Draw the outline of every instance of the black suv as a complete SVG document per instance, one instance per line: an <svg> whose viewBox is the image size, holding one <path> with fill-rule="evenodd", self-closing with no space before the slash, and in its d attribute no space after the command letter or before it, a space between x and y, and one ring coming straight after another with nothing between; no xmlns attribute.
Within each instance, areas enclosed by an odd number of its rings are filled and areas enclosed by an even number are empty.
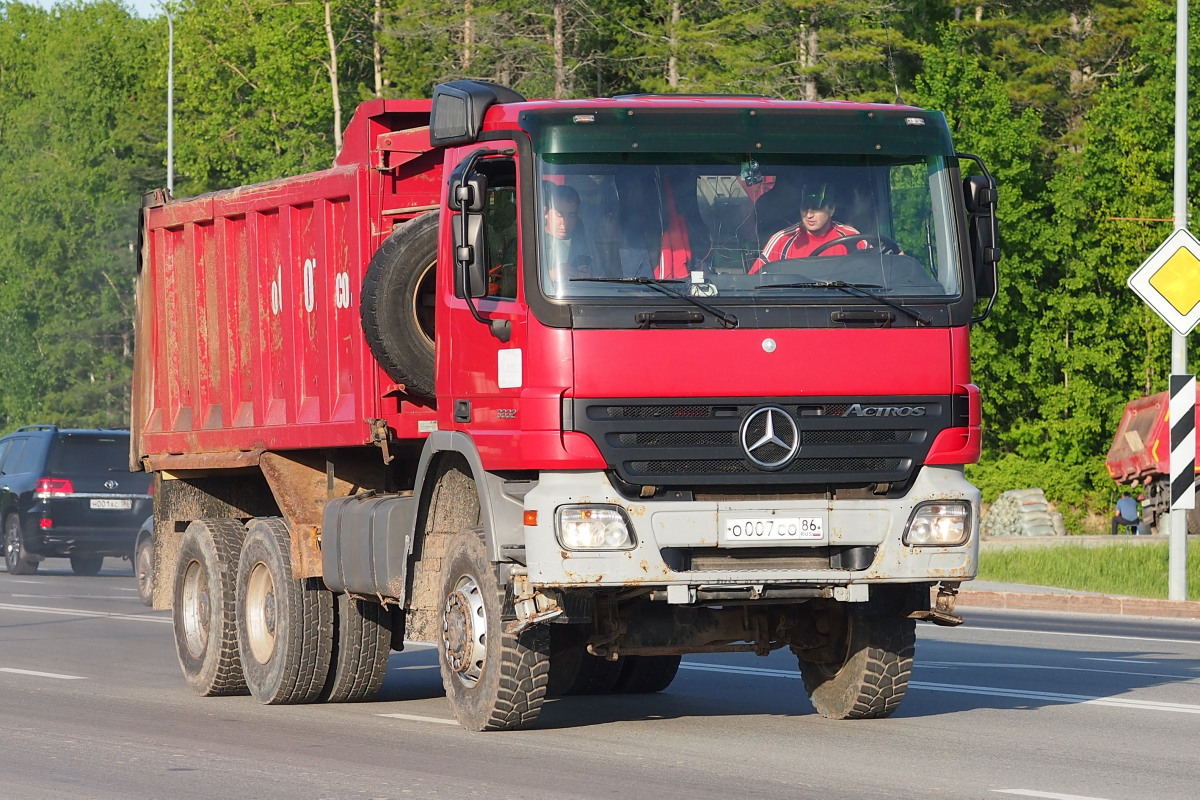
<svg viewBox="0 0 1200 800"><path fill-rule="evenodd" d="M46 557L68 557L76 575L95 575L100 571L105 556L131 558L139 526L152 511L149 473L129 473L130 433L126 430L90 429L60 429L52 425L26 426L0 439L0 517L3 521L4 557L9 574L33 574Z"/></svg>

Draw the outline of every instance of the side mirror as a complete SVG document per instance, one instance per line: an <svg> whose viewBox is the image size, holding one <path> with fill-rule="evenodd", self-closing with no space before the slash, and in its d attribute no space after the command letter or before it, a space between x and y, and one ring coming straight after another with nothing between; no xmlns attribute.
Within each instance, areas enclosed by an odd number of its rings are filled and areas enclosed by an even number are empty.
<svg viewBox="0 0 1200 800"><path fill-rule="evenodd" d="M461 224L454 225L455 286L455 296L461 298L480 298L487 296L487 251L484 220L482 213L464 212L461 217Z"/></svg>
<svg viewBox="0 0 1200 800"><path fill-rule="evenodd" d="M963 181L964 202L968 217L974 284L976 298L988 298L987 306L982 315L973 319L972 322L981 322L989 315L998 295L998 263L1001 257L996 210L998 199L998 194L994 180L978 157L959 153L960 158L967 158L976 162L984 174L966 177Z"/></svg>
<svg viewBox="0 0 1200 800"><path fill-rule="evenodd" d="M453 227L454 236L455 284L455 296L462 298L479 298L487 296L487 248L485 227L484 202L487 191L487 177L478 173L470 173L450 186L450 207L461 212Z"/></svg>
<svg viewBox="0 0 1200 800"><path fill-rule="evenodd" d="M482 174L473 172L464 176L458 174L452 175L448 202L449 208L455 211L482 212L484 208L484 200L486 196L488 184L487 177Z"/></svg>

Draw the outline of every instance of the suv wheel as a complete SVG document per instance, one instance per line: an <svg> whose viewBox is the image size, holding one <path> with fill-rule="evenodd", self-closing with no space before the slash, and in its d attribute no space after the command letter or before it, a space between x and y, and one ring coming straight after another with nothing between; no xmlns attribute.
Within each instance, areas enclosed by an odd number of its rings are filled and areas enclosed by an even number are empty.
<svg viewBox="0 0 1200 800"><path fill-rule="evenodd" d="M18 515L14 513L8 516L5 522L4 533L4 551L6 568L10 574L19 575L30 575L38 572L39 562L29 559L25 550L20 522Z"/></svg>
<svg viewBox="0 0 1200 800"><path fill-rule="evenodd" d="M104 561L104 557L97 555L71 555L69 558L74 574L82 576L95 576L100 572Z"/></svg>
<svg viewBox="0 0 1200 800"><path fill-rule="evenodd" d="M148 537L144 537L138 541L133 558L133 569L136 579L139 598L144 605L151 606L153 602L154 556L153 541Z"/></svg>

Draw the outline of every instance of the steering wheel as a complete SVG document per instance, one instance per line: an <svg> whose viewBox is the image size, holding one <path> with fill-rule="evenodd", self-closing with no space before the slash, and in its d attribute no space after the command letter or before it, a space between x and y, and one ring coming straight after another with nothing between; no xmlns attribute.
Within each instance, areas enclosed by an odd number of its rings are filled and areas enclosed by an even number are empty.
<svg viewBox="0 0 1200 800"><path fill-rule="evenodd" d="M809 257L821 256L826 250L836 246L845 246L848 251L855 249L849 246L858 242L866 242L875 246L884 254L900 254L902 250L898 243L888 237L877 234L856 234L836 238L820 245L810 253Z"/></svg>

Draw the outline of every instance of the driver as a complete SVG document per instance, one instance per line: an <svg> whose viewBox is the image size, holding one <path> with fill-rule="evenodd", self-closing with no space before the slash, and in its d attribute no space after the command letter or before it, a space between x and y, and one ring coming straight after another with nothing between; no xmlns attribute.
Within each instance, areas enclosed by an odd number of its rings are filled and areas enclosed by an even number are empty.
<svg viewBox="0 0 1200 800"><path fill-rule="evenodd" d="M750 268L749 273L755 274L768 262L809 256L822 245L844 237L858 235L859 231L851 226L833 220L836 206L827 185L819 184L804 189L801 194L800 213L800 222L775 233L769 240ZM845 246L839 244L823 250L819 256L846 255L848 251ZM866 241L858 241L857 249L869 249Z"/></svg>

